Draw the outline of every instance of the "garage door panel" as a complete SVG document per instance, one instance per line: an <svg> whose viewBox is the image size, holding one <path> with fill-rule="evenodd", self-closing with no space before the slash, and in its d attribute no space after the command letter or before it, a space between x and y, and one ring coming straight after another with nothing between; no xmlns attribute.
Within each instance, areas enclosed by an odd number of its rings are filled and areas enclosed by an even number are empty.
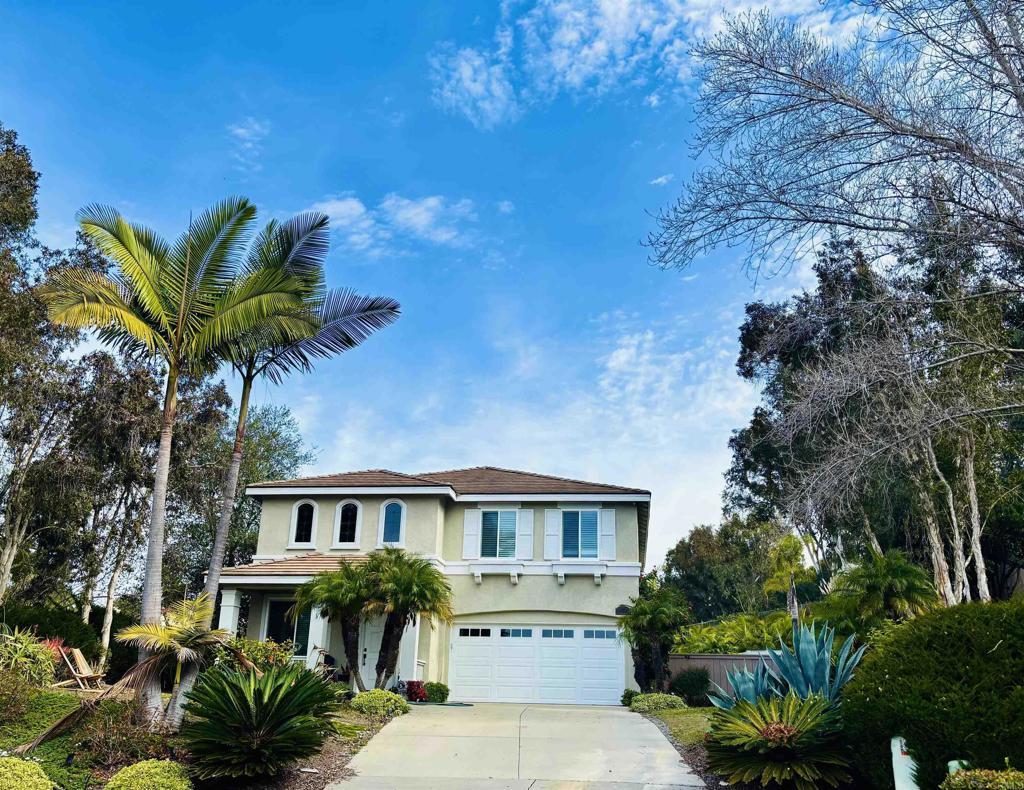
<svg viewBox="0 0 1024 790"><path fill-rule="evenodd" d="M623 653L618 639L585 637L585 631L595 632L578 626L511 626L499 623L483 623L470 626L479 633L489 629L490 637L453 634L450 673L453 700L511 702L536 702L558 704L618 704L623 682ZM610 627L604 627L602 633L616 634ZM519 637L514 635L513 628L520 631Z"/></svg>

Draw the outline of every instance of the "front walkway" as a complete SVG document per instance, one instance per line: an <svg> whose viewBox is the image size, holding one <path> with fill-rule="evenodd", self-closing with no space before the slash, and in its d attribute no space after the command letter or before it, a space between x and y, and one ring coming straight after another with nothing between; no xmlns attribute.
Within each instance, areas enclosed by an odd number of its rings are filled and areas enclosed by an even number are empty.
<svg viewBox="0 0 1024 790"><path fill-rule="evenodd" d="M680 760L677 752L653 723L620 707L501 704L478 704L461 706L413 706L412 712L389 723L349 764L357 775L346 782L329 786L331 790L363 790L449 788L468 790L542 790L587 788L591 790L657 790L704 787L703 782Z"/></svg>

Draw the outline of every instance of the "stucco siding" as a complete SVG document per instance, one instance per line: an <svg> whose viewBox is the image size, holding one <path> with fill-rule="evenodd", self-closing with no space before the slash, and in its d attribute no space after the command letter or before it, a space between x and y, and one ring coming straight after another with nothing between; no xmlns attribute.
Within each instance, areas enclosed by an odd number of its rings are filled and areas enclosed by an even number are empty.
<svg viewBox="0 0 1024 790"><path fill-rule="evenodd" d="M601 585L595 584L592 576L567 576L564 585L558 583L557 578L553 575L520 575L518 584L513 585L507 576L484 576L480 585L469 575L449 576L456 616L460 617L472 614L516 611L549 612L556 615L554 622L567 613L608 617L615 617L615 609L639 594L639 577L619 576L606 576Z"/></svg>

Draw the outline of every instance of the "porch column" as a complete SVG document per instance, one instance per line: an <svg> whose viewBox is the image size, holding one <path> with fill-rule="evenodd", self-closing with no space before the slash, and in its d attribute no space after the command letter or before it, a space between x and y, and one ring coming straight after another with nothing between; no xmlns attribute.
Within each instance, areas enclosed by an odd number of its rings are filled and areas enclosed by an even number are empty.
<svg viewBox="0 0 1024 790"><path fill-rule="evenodd" d="M241 594L240 590L232 588L222 588L221 593L221 605L220 609L218 627L227 630L232 636L236 636L237 632L241 599Z"/></svg>
<svg viewBox="0 0 1024 790"><path fill-rule="evenodd" d="M309 647L306 662L308 668L314 669L319 658L318 647L329 651L329 621L321 616L321 607L313 606L310 612L310 623L308 639Z"/></svg>

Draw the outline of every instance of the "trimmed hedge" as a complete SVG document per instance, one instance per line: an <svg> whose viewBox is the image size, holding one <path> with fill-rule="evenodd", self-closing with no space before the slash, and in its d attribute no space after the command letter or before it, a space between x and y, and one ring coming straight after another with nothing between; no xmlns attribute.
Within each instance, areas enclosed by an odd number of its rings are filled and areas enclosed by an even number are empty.
<svg viewBox="0 0 1024 790"><path fill-rule="evenodd" d="M36 763L24 759L9 757L0 757L0 790L51 790L54 786L41 767Z"/></svg>
<svg viewBox="0 0 1024 790"><path fill-rule="evenodd" d="M439 682L426 682L424 686L427 701L433 703L443 703L447 701L450 692L449 688L446 684Z"/></svg>
<svg viewBox="0 0 1024 790"><path fill-rule="evenodd" d="M356 695L349 704L355 710L371 718L383 721L387 721L396 716L408 713L410 709L408 703L399 695L383 689L372 689Z"/></svg>
<svg viewBox="0 0 1024 790"><path fill-rule="evenodd" d="M977 768L1000 769L1007 763L1024 766L1024 601L999 603L972 603L934 610L886 632L866 655L843 693L844 737L857 757L856 766L871 787L892 788L890 739L901 734L918 766L918 785L935 788L946 778L948 761L961 758Z"/></svg>
<svg viewBox="0 0 1024 790"><path fill-rule="evenodd" d="M184 767L177 763L166 760L147 760L126 767L117 772L106 786L106 790L192 790L192 784Z"/></svg>
<svg viewBox="0 0 1024 790"><path fill-rule="evenodd" d="M940 790L1024 790L1024 772L1009 769L1001 771L978 769L980 770L962 770L953 774L943 781Z"/></svg>
<svg viewBox="0 0 1024 790"><path fill-rule="evenodd" d="M687 707L683 699L672 694L658 693L650 693L646 694L639 694L633 697L629 707L632 712L648 713L653 711L674 708L683 708Z"/></svg>
<svg viewBox="0 0 1024 790"><path fill-rule="evenodd" d="M712 704L707 696L710 690L710 675L708 670L704 668L695 668L682 671L672 677L669 683L669 688L672 693L683 698L690 707L708 707Z"/></svg>

